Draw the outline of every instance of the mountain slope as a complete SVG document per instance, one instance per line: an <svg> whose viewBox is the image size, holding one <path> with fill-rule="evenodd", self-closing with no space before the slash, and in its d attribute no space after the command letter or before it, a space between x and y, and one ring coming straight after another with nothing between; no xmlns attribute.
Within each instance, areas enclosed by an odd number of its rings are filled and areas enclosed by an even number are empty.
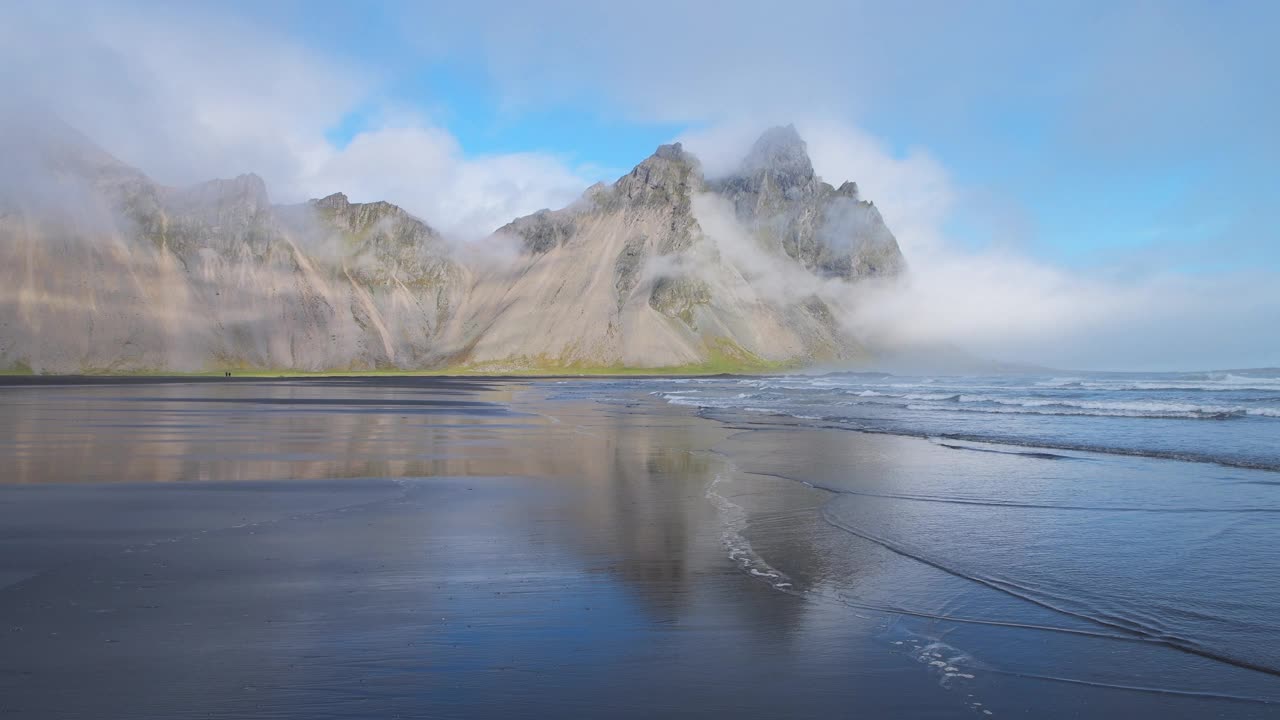
<svg viewBox="0 0 1280 720"><path fill-rule="evenodd" d="M692 367L744 368L849 358L862 352L839 322L849 288L863 279L900 273L905 265L891 233L851 182L836 189L817 178L799 136L789 127L767 131L733 175L707 180L696 158L677 144L664 146L612 185L596 185L571 207L518 218L486 239L460 249L450 245L430 226L388 202L352 203L341 192L299 205L272 205L263 181L253 174L178 189L160 186L67 128L53 128L21 149L18 161L33 181L0 186L0 366L47 372L198 370L233 368L340 370L463 368L495 370Z"/></svg>
<svg viewBox="0 0 1280 720"><path fill-rule="evenodd" d="M595 186L573 207L522 217L498 231L498 236L514 236L522 252L517 262L479 274L452 338L466 340L463 361L500 367L671 366L721 361L744 366L837 359L858 354L857 344L843 332L829 300L858 279L899 273L904 264L896 242L871 204L861 201L851 183L838 191L816 178L803 144L792 127L766 132L736 175L707 182L696 159L678 144L665 146L611 186Z"/></svg>
<svg viewBox="0 0 1280 720"><path fill-rule="evenodd" d="M424 223L390 204L353 205L336 196L299 206L272 206L262 180L251 174L185 188L166 188L66 132L23 152L33 183L6 190L0 222L0 366L48 372L199 370L228 367L311 370L419 367L443 362L434 336L457 301L466 273L449 259L440 237Z"/></svg>

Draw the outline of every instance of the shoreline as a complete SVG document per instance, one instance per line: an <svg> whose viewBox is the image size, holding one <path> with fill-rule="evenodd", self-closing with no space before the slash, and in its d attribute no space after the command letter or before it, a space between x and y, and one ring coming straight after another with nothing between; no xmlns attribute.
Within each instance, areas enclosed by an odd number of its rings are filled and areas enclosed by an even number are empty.
<svg viewBox="0 0 1280 720"><path fill-rule="evenodd" d="M879 502L830 491L851 474L875 483L942 470L978 476L991 467L1036 468L1035 459L954 453L917 438L778 425L748 429L639 393L602 393L594 382L541 382L529 379L451 378L397 385L394 378L332 383L275 382L258 385L191 383L181 391L147 380L100 383L57 401L65 385L33 386L31 397L0 410L8 438L5 480L29 483L0 485L0 612L17 628L0 651L0 709L36 716L151 717L274 715L317 717L401 715L540 717L555 714L637 716L733 713L744 718L870 716L966 717L1035 712L1044 717L1159 713L1166 717L1264 717L1269 707L1205 696L1208 687L1257 701L1249 677L1184 659L1169 664L1168 649L1087 634L1091 624L1025 608L843 531L825 516ZM1167 697L1102 685L1140 685L1148 669L1194 696ZM1100 658L1085 675L1066 673L1057 658Z"/></svg>
<svg viewBox="0 0 1280 720"><path fill-rule="evenodd" d="M660 379L758 377L770 375L769 371L751 372L715 371L699 372L677 371L666 373L653 369L635 369L634 371L616 372L612 370L571 372L492 373L456 371L423 371L276 373L268 371L239 372L225 377L222 371L186 374L178 373L144 374L122 373L54 374L0 373L0 386L79 384L129 384L231 381L355 379L368 380L405 378L510 381L620 379Z"/></svg>

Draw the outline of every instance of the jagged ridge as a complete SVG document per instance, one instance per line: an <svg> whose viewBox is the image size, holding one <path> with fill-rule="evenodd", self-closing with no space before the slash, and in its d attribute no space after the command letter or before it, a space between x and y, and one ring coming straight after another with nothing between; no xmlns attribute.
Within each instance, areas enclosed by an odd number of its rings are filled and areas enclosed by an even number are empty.
<svg viewBox="0 0 1280 720"><path fill-rule="evenodd" d="M707 181L697 160L679 144L665 145L613 184L592 186L575 205L515 219L483 243L516 242L516 255L501 263L464 261L430 225L387 202L353 203L341 192L299 205L272 205L264 182L254 174L182 188L164 188L74 134L45 142L39 162L69 205L60 208L6 187L0 226L0 279L10 291L0 291L0 364L59 372L97 370L198 370L226 366L308 370L415 369L464 366L493 369L696 366L700 363L751 365L847 357L861 350L840 324L839 289L867 277L893 275L904 267L896 242L873 205L861 199L852 182L835 188L816 177L803 141L791 126L766 131L733 175ZM92 222L83 222L84 207L93 207ZM780 293L775 271L790 289Z"/></svg>

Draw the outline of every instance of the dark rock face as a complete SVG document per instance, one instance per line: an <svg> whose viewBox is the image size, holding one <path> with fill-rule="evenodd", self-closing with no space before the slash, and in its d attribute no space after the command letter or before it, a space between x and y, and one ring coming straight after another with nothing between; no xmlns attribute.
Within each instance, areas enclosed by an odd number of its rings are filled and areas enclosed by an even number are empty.
<svg viewBox="0 0 1280 720"><path fill-rule="evenodd" d="M339 230L342 255L347 259L348 271L360 280L375 285L405 284L411 286L433 286L446 280L452 269L447 245L439 233L427 224L397 206L387 202L351 203L344 193L335 193L322 199L309 201L306 207L314 212L324 225Z"/></svg>
<svg viewBox="0 0 1280 720"><path fill-rule="evenodd" d="M818 265L824 272L847 279L898 275L905 269L905 262L896 241L874 204L856 199L856 186L852 197L839 193L823 198L817 237L824 245L818 252Z"/></svg>
<svg viewBox="0 0 1280 720"><path fill-rule="evenodd" d="M622 250L618 255L614 265L615 283L619 308L625 303L628 297L639 281L639 276L645 260L645 247L649 239L643 234L639 234L627 241Z"/></svg>
<svg viewBox="0 0 1280 720"><path fill-rule="evenodd" d="M692 212L692 195L704 188L701 166L696 157L685 151L680 143L660 146L655 153L637 166L632 172L618 180L608 194L596 195L606 207L624 206L639 211L648 208L660 208L671 212L669 229L660 240L656 248L659 254L672 254L686 249L693 243L695 223Z"/></svg>
<svg viewBox="0 0 1280 720"><path fill-rule="evenodd" d="M163 210L168 219L165 238L170 247L181 253L204 247L225 253L246 249L255 255L262 255L268 250L278 232L264 181L256 175L246 174L229 180L219 179L184 188L167 190L162 197Z"/></svg>
<svg viewBox="0 0 1280 720"><path fill-rule="evenodd" d="M772 180L774 185L783 188L803 188L816 180L815 175L806 145L792 124L768 129L756 141L741 166L744 175L765 176Z"/></svg>
<svg viewBox="0 0 1280 720"><path fill-rule="evenodd" d="M710 188L730 200L740 221L757 233L764 242L777 246L808 269L820 275L851 280L860 277L898 274L905 266L895 239L872 204L860 201L856 183L846 182L837 190L816 176L805 145L793 126L772 128L764 133L736 172L709 184Z"/></svg>
<svg viewBox="0 0 1280 720"><path fill-rule="evenodd" d="M688 196L702 185L701 167L695 157L685 151L680 143L660 146L654 154L638 165L627 175L619 179L612 189L611 202L635 205L679 205L687 202Z"/></svg>
<svg viewBox="0 0 1280 720"><path fill-rule="evenodd" d="M514 235L522 239L526 252L540 254L565 243L578 232L578 218L587 214L620 210L636 213L654 209L671 210L670 232L661 239L659 250L663 255L685 249L692 243L694 221L691 210L691 196L703 187L701 169L696 157L685 151L680 143L660 146L656 152L611 186L601 183L588 188L578 205L554 211L545 209L517 219L499 229L496 233ZM620 259L620 268L627 264Z"/></svg>
<svg viewBox="0 0 1280 720"><path fill-rule="evenodd" d="M544 253L561 244L574 234L575 226L573 214L565 211L552 211L544 209L529 216L520 218L500 228L498 232L513 234L523 239L524 250L536 254Z"/></svg>
<svg viewBox="0 0 1280 720"><path fill-rule="evenodd" d="M693 276L662 277L655 283L649 299L649 306L669 317L683 320L687 325L694 326L693 312L697 306L710 304L713 300L710 288L706 282Z"/></svg>
<svg viewBox="0 0 1280 720"><path fill-rule="evenodd" d="M359 236L365 236L373 233L396 234L425 243L441 242L439 234L427 224L397 206L384 201L365 203L351 203L345 194L339 192L308 203L330 224L344 232ZM389 233L395 229L398 233Z"/></svg>

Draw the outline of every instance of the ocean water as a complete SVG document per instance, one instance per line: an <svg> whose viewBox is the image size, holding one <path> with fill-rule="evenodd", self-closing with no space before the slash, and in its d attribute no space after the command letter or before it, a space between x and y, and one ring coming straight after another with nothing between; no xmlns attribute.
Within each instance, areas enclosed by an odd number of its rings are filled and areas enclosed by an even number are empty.
<svg viewBox="0 0 1280 720"><path fill-rule="evenodd" d="M1097 373L1060 376L917 377L872 373L834 373L825 375L677 380L655 393L669 402L705 408L787 416L804 421L867 431L1046 448L1092 451L1209 462L1225 465L1280 470L1280 369L1191 373Z"/></svg>
<svg viewBox="0 0 1280 720"><path fill-rule="evenodd" d="M925 662L942 663L948 678L997 673L1135 692L1219 698L1240 712L1239 703L1272 710L1280 700L1280 370L1166 374L1075 374L1068 376L922 377L845 373L816 376L732 377L643 381L633 389L745 430L722 449L752 485L737 490L745 504L785 490L785 484L759 485L761 477L827 492L815 514L835 537L818 550L820 573L796 563L797 553L770 552L769 534L783 532L798 516L756 521L754 552L789 592L821 595L857 608L899 613ZM781 437L768 453L752 451L764 436ZM736 520L741 536L752 539L751 521Z"/></svg>

